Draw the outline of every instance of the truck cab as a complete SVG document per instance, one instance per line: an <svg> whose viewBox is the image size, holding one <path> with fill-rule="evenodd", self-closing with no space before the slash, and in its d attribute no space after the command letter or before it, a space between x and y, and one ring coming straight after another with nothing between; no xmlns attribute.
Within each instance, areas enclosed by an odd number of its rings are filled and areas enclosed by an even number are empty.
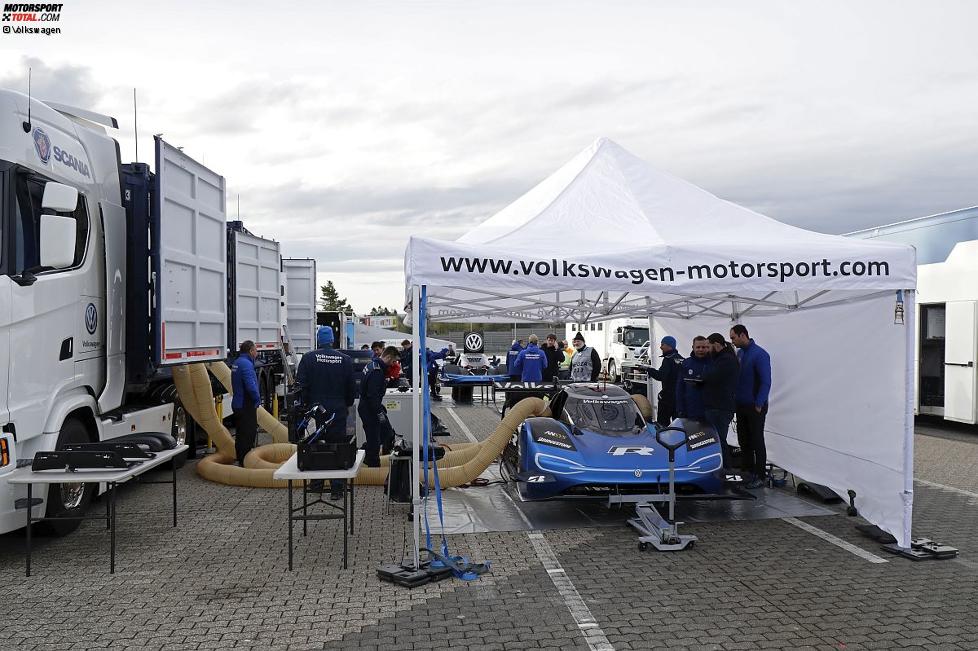
<svg viewBox="0 0 978 651"><path fill-rule="evenodd" d="M78 443L148 432L174 433L172 392L158 390L170 382L164 366L225 357L225 297L224 180L157 138L156 175L141 163L121 165L118 144L106 130L118 127L114 119L77 108L42 102L13 91L0 90L0 453L0 534L24 526L27 491L3 481L18 465L29 465L36 452ZM88 485L53 485L47 495L30 504L37 517L81 511L93 495Z"/></svg>

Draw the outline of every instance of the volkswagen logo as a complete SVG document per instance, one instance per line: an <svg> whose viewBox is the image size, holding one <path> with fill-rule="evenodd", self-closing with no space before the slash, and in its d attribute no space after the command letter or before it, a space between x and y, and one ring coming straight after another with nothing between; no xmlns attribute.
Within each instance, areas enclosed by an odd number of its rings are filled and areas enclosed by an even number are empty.
<svg viewBox="0 0 978 651"><path fill-rule="evenodd" d="M94 335L97 329L98 322L97 309L93 303L88 303L85 314L85 326L87 331L90 335Z"/></svg>
<svg viewBox="0 0 978 651"><path fill-rule="evenodd" d="M482 336L478 333L473 332L468 334L465 340L465 345L468 350L472 351L476 351L481 349L483 345L483 340Z"/></svg>
<svg viewBox="0 0 978 651"><path fill-rule="evenodd" d="M641 469L635 469L634 472L634 476L637 478L641 478L643 473Z"/></svg>

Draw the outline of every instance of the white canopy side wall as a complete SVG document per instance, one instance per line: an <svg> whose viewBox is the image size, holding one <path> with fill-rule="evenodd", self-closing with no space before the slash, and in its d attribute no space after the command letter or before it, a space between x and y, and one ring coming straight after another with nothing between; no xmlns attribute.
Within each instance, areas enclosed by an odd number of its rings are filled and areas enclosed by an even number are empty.
<svg viewBox="0 0 978 651"><path fill-rule="evenodd" d="M752 338L770 353L772 364L772 387L765 431L768 460L809 481L827 486L845 498L848 489L856 491L856 505L861 515L894 535L904 545L909 543L909 521L910 495L904 494L908 469L912 491L912 465L908 468L904 461L912 456L912 419L908 437L905 403L908 387L912 390L912 359L905 355L908 338L912 341L913 323L894 324L895 293L863 301L789 313L777 317L751 318L749 314L739 321L747 327ZM718 319L656 319L656 334L676 336L681 354L688 355L693 336L719 332L727 338L731 320ZM736 445L736 435L732 426L728 439Z"/></svg>

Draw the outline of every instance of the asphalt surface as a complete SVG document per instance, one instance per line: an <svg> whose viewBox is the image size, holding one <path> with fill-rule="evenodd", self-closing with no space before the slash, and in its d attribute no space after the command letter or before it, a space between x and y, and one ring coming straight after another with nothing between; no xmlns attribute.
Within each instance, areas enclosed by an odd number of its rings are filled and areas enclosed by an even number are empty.
<svg viewBox="0 0 978 651"><path fill-rule="evenodd" d="M169 527L169 485L130 485L119 489L117 574L108 573L109 540L103 528L91 521L66 538L37 540L32 578L24 577L23 533L0 535L0 579L4 588L2 649L639 649L662 648L729 649L781 648L858 649L881 648L978 649L978 472L978 432L922 423L915 444L914 532L960 548L958 560L916 562L887 555L852 528L855 520L842 514L798 519L888 562L873 562L781 519L687 525L683 530L701 538L696 548L672 555L638 551L634 531L611 527L450 535L451 551L492 563L492 572L471 583L454 579L409 590L378 581L375 568L409 554L412 536L403 506L386 513L380 488L366 487L357 490L357 533L351 540L351 568L342 570L342 534L337 521L311 523L308 538L296 537L296 570L287 572L285 493L281 490L226 487L201 480L190 461L179 473L180 519L178 528ZM499 418L486 406L452 407L477 439L489 435ZM450 442L467 440L447 411L447 398L435 411L453 432Z"/></svg>

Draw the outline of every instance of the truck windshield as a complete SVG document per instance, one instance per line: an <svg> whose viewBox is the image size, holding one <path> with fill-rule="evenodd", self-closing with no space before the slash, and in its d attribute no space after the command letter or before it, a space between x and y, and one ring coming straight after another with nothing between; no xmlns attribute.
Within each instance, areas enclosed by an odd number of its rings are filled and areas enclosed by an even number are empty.
<svg viewBox="0 0 978 651"><path fill-rule="evenodd" d="M622 340L624 345L631 347L638 347L643 345L649 338L649 328L627 327L623 329L623 336Z"/></svg>

